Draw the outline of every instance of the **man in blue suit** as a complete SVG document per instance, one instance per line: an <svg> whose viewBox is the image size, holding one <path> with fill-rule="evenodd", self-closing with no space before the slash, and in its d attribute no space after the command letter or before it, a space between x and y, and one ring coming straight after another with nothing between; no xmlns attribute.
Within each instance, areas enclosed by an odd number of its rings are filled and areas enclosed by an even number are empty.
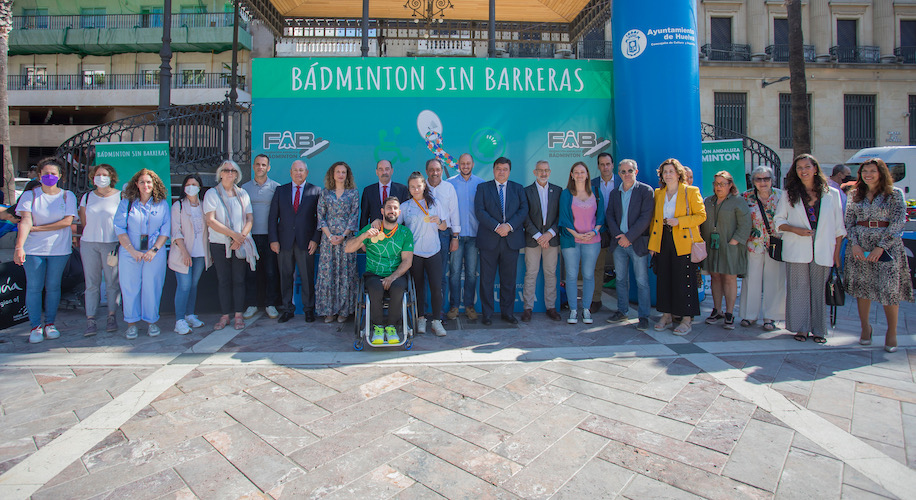
<svg viewBox="0 0 916 500"><path fill-rule="evenodd" d="M489 326L493 321L489 318L494 312L494 301L493 290L497 271L500 278L500 310L502 319L511 324L517 324L518 320L513 316L519 250L525 246L525 234L524 223L528 215L528 202L522 185L508 180L511 172L511 162L508 158L500 157L495 160L493 168L494 180L479 185L475 197L475 211L479 224L477 236L477 246L480 251L480 294L482 313L482 323Z"/></svg>
<svg viewBox="0 0 916 500"><path fill-rule="evenodd" d="M360 210L361 210L358 228L362 228L373 220L379 217L383 207L383 201L392 196L397 198L402 203L408 200L410 197L407 186L396 182L392 182L393 168L389 160L379 160L377 164L376 172L379 182L368 186L363 190L361 199Z"/></svg>
<svg viewBox="0 0 916 500"><path fill-rule="evenodd" d="M306 322L314 322L314 254L319 246L322 232L317 230L317 205L321 188L306 181L308 173L307 165L302 160L297 160L292 163L290 171L291 182L277 187L271 202L268 218L268 238L270 249L278 255L279 275L284 312L279 317L278 322L285 323L294 317L295 306L292 301L296 266L298 265L301 282L301 296Z"/></svg>
<svg viewBox="0 0 916 500"><path fill-rule="evenodd" d="M649 226L652 220L655 202L653 189L649 185L635 180L638 172L636 161L624 158L617 169L622 183L610 193L605 219L610 237L608 252L613 255L617 279L618 310L609 318L607 322L616 323L628 319L629 297L629 263L633 264L638 291L638 330L645 331L648 327L648 317L651 305L648 271L649 250L648 252Z"/></svg>
<svg viewBox="0 0 916 500"><path fill-rule="evenodd" d="M605 205L602 209L606 211L610 193L619 185L619 179L615 178L613 158L609 153L603 152L597 156L597 164L600 175L593 177L591 188L593 193L600 192ZM601 230L601 249L596 262L595 275L596 282L589 313L594 314L599 311L602 306L603 287L607 257L611 253L608 249L610 242L610 237L606 230ZM583 297L583 302L588 298Z"/></svg>

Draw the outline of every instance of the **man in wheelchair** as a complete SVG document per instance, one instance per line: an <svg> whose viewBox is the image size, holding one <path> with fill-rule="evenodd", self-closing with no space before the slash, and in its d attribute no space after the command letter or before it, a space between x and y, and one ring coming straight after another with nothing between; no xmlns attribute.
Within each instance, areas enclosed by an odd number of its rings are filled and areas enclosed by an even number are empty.
<svg viewBox="0 0 916 500"><path fill-rule="evenodd" d="M400 343L396 327L401 323L402 303L408 284L406 275L411 266L414 246L412 232L406 227L397 223L400 212L400 204L398 198L392 196L386 199L382 208L382 226L380 230L367 225L354 237L347 241L344 252L353 253L364 248L366 256L366 272L363 277L370 302L370 319L373 329L370 343L376 345L385 343L394 344ZM387 320L383 313L383 297L387 290L390 299Z"/></svg>

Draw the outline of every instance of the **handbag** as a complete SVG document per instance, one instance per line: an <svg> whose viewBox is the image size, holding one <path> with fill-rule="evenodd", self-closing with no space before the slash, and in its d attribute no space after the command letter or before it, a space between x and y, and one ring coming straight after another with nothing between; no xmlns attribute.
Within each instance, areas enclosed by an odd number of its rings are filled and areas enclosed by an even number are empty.
<svg viewBox="0 0 916 500"><path fill-rule="evenodd" d="M837 307L845 305L845 289L837 267L833 266L828 277L825 288L825 295L826 305L830 307L829 314L831 327L836 327L837 311Z"/></svg>
<svg viewBox="0 0 916 500"><path fill-rule="evenodd" d="M783 262L782 251L783 242L781 238L774 236L769 224L763 204L757 196L757 193L755 189L755 198L757 201L766 230L770 237L767 247L767 253L773 260Z"/></svg>
<svg viewBox="0 0 916 500"><path fill-rule="evenodd" d="M687 228L692 242L690 256L691 262L698 264L707 258L707 250L705 242L695 242L692 230L692 228ZM691 215L689 200L685 200L687 205L687 215Z"/></svg>

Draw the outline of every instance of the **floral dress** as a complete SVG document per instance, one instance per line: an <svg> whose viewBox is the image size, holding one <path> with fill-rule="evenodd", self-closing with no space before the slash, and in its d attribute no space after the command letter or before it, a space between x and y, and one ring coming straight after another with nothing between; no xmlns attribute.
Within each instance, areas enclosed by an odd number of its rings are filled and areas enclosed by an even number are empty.
<svg viewBox="0 0 916 500"><path fill-rule="evenodd" d="M769 244L770 235L767 231L760 210L754 188L741 194L747 203L751 213L752 225L750 235L747 241L747 248L749 252L759 254L765 253ZM773 221L775 214L778 201L783 195L782 190L775 188L771 188L771 193L767 201L762 202L764 207L769 225L772 232L776 232Z"/></svg>
<svg viewBox="0 0 916 500"><path fill-rule="evenodd" d="M855 203L851 192L848 199L845 217L845 224L849 241L845 257L845 288L850 295L879 302L883 305L896 305L903 301L914 302L911 279L901 235L906 221L906 207L902 191L895 187L891 196L877 195L870 203L867 198ZM893 258L889 261L868 262L856 260L851 249L852 245L859 245L866 253L879 246ZM876 221L889 223L888 227L869 227L857 225L859 221Z"/></svg>
<svg viewBox="0 0 916 500"><path fill-rule="evenodd" d="M337 315L349 315L354 312L358 283L356 253L348 254L344 252L344 243L333 246L329 238L323 237L321 241L316 284L316 298L315 313L320 316ZM320 195L317 207L318 230L328 228L332 235L340 235L349 230L351 235L356 233L359 215L359 192L354 189L345 190L339 199L334 190L323 189Z"/></svg>

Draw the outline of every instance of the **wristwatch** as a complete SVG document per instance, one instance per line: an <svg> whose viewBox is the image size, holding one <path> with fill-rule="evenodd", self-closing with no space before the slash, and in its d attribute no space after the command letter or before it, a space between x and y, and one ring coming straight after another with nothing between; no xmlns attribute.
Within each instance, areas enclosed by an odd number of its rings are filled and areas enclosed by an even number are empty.
<svg viewBox="0 0 916 500"><path fill-rule="evenodd" d="M159 248L154 246L150 249L155 253L157 253L159 250Z"/></svg>

